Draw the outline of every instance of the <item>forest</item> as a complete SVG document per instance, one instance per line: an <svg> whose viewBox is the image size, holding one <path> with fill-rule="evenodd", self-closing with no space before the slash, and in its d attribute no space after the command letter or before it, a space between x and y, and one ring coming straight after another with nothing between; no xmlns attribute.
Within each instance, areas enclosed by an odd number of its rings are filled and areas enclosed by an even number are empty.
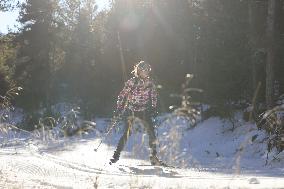
<svg viewBox="0 0 284 189"><path fill-rule="evenodd" d="M284 92L283 77L284 63L283 51L284 45L284 16L283 1L279 0L266 1L256 0L216 0L212 1L186 0L114 0L103 10L98 11L98 7L95 0L28 0L22 3L1 0L1 11L7 11L16 7L20 7L20 15L18 19L20 25L17 31L1 35L0 77L1 93L4 97L8 90L14 87L23 87L22 93L15 99L16 105L30 111L61 102L77 103L82 107L82 111L90 112L94 114L109 115L112 111L118 91L129 77L134 64L141 60L146 60L153 66L153 75L156 81L161 87L160 91L162 107L161 111L168 111L168 106L177 103L176 99L170 98L170 94L181 90L181 85L187 73L195 75L191 85L205 91L196 97L197 100L213 107L216 114L226 114L228 109L245 108L252 105L257 113L271 108L277 104Z"/></svg>
<svg viewBox="0 0 284 189"><path fill-rule="evenodd" d="M134 188L187 188L191 186L195 188L283 188L284 131L284 0L0 0L0 13L4 13L18 11L17 25L0 34L0 187L9 188L28 188L32 187L45 188L99 188L127 187ZM141 111L132 111L132 117L128 115L126 124L120 124L126 109L131 111L130 95L141 97L139 102L152 105ZM144 130L148 133L149 146L144 147ZM123 111L118 111L120 101L126 100ZM117 143L112 160L108 157ZM122 136L120 127L127 125ZM147 158L151 147L150 166ZM0 25L4 21L0 14ZM114 165L119 159L122 151L121 161ZM110 159L110 166L105 164ZM124 147L128 139L128 145Z"/></svg>

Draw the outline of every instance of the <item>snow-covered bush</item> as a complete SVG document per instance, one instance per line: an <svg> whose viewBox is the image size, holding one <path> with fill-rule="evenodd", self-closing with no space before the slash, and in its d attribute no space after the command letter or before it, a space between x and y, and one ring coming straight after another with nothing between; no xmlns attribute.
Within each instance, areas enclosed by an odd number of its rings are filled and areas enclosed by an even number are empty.
<svg viewBox="0 0 284 189"><path fill-rule="evenodd" d="M59 139L57 138L68 136L72 136L77 134L81 134L90 130L94 128L94 123L90 121L85 121L80 112L80 107L74 104L64 103L60 103L52 106L48 109L44 108L39 110L27 113L26 114L22 124L21 123L21 128L26 130L33 131L33 133L36 138L40 138L45 141L54 140Z"/></svg>
<svg viewBox="0 0 284 189"><path fill-rule="evenodd" d="M10 111L13 110L12 101L15 97L16 95L17 97L22 89L21 87L13 87L6 92L4 96L1 96L0 94L0 107L1 111L0 116L0 123L6 120L7 120L8 116Z"/></svg>
<svg viewBox="0 0 284 189"><path fill-rule="evenodd" d="M276 149L278 153L284 151L284 104L276 106L273 108L265 112L261 115L261 118L257 125L259 129L263 129L267 132L268 136L267 145L267 150L269 154L274 148Z"/></svg>
<svg viewBox="0 0 284 189"><path fill-rule="evenodd" d="M195 126L197 121L200 117L200 110L197 108L200 107L200 103L196 102L193 101L190 93L193 92L202 92L202 90L197 88L190 88L190 82L193 78L193 75L191 74L187 74L185 78L185 82L182 85L182 93L180 94L172 94L169 96L180 98L181 102L179 106L170 106L170 110L171 108L173 111L172 116L185 119L190 123L190 127L191 127Z"/></svg>

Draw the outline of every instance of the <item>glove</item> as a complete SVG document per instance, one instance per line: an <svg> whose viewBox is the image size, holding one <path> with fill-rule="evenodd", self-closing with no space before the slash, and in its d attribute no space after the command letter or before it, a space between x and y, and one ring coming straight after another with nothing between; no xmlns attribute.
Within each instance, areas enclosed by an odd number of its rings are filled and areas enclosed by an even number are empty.
<svg viewBox="0 0 284 189"><path fill-rule="evenodd" d="M113 117L119 117L121 115L122 111L122 110L117 108L117 109L113 111Z"/></svg>
<svg viewBox="0 0 284 189"><path fill-rule="evenodd" d="M157 112L156 108L152 107L149 109L149 115L152 121L154 127L158 126L157 125L157 119L156 118L158 114L158 110Z"/></svg>

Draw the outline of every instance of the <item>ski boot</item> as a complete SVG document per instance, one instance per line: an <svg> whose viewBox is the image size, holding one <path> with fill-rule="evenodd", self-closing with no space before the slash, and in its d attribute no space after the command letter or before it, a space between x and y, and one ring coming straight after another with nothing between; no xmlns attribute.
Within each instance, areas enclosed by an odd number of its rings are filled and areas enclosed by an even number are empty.
<svg viewBox="0 0 284 189"><path fill-rule="evenodd" d="M111 158L109 164L112 165L112 164L117 162L118 161L120 156L115 153L113 156L112 160Z"/></svg>

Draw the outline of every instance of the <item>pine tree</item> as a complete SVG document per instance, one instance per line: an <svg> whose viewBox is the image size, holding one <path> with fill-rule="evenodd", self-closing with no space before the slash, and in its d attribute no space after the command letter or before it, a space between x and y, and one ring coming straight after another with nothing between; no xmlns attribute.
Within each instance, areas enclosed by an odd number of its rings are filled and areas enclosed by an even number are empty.
<svg viewBox="0 0 284 189"><path fill-rule="evenodd" d="M27 0L26 3L22 4L20 13L19 22L23 25L18 36L15 41L20 47L18 55L18 63L15 70L17 79L22 85L24 89L23 98L23 102L27 102L25 105L30 108L36 108L40 105L47 106L50 102L50 93L51 87L50 83L51 69L51 43L54 41L52 33L54 29L55 25L53 18L54 11L56 4L56 0Z"/></svg>
<svg viewBox="0 0 284 189"><path fill-rule="evenodd" d="M95 46L91 31L91 21L89 16L86 10L81 9L78 18L78 22L75 26L68 48L66 50L66 61L63 70L65 73L66 79L69 84L70 92L75 95L75 97L79 98L84 97L85 92L90 81L95 59L95 54L93 51Z"/></svg>
<svg viewBox="0 0 284 189"><path fill-rule="evenodd" d="M266 73L266 103L267 109L269 109L273 107L274 103L274 67L276 59L275 44L275 22L276 16L275 18L276 12L276 0L271 0L268 2L268 6L267 25L267 54Z"/></svg>
<svg viewBox="0 0 284 189"><path fill-rule="evenodd" d="M15 83L13 80L13 71L14 62L16 54L16 47L13 47L12 43L11 43L14 37L13 35L8 34L6 35L0 36L0 95L3 96L4 96L9 89L15 85Z"/></svg>

